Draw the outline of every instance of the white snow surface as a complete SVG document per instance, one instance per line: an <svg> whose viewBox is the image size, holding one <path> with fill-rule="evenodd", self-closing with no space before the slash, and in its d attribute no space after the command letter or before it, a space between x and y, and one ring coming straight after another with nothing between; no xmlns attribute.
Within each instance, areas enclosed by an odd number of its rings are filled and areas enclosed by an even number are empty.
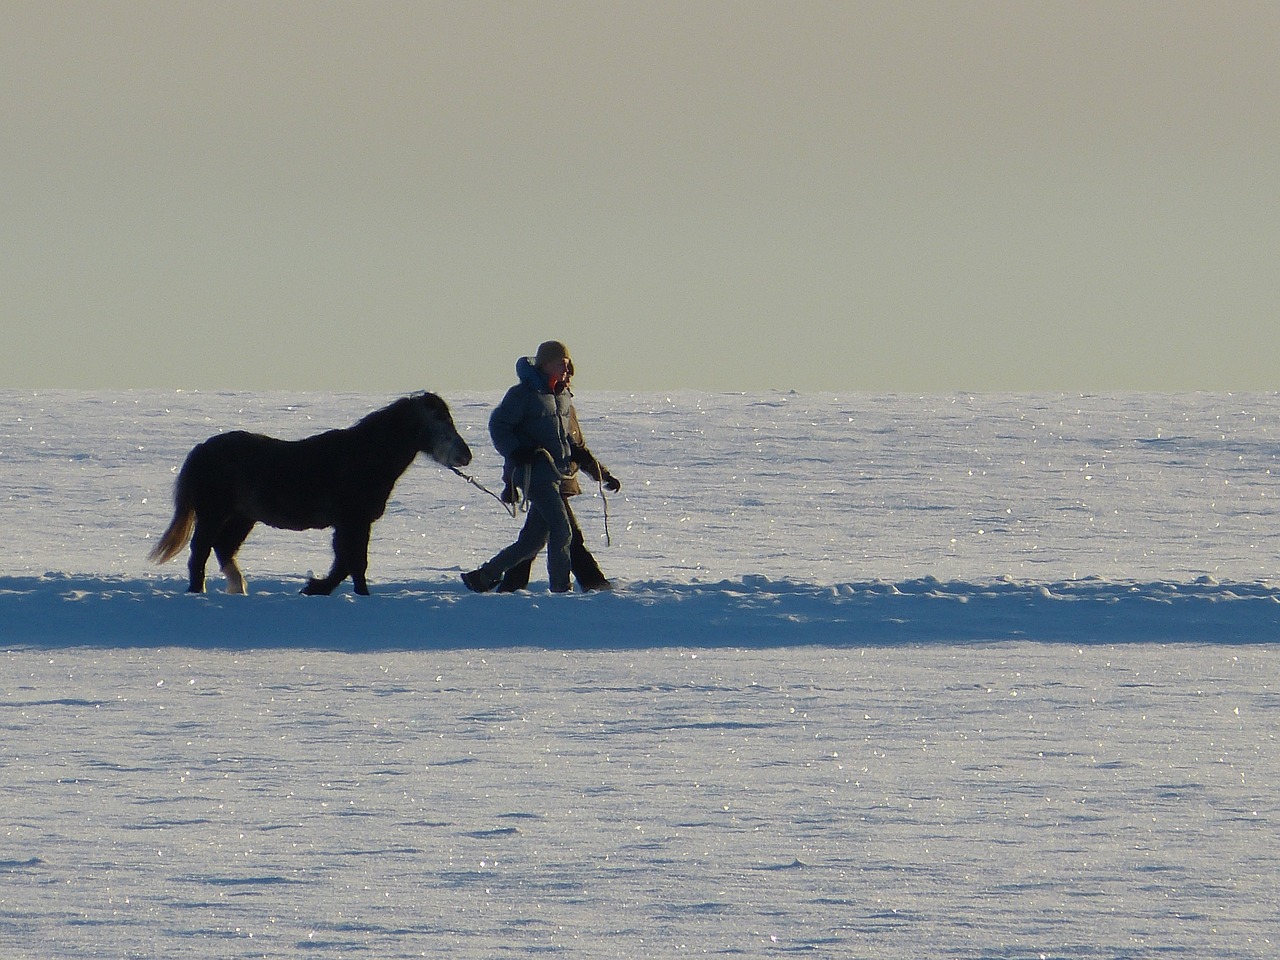
<svg viewBox="0 0 1280 960"><path fill-rule="evenodd" d="M250 429L292 439L350 423L394 397L364 394L0 391L3 547L0 557L0 955L7 957L663 957L680 955L1021 958L1274 957L1280 937L1276 722L1280 612L1275 545L1280 399L1276 394L915 396L581 392L577 401L589 443L625 484L606 501L591 489L574 506L615 592L549 596L541 567L526 594L473 595L457 579L515 537L517 525L494 500L422 456L408 469L372 537L369 596L300 597L306 572L329 567L328 534L256 529L239 554L251 595L227 596L211 561L208 595L186 595L185 558L154 568L145 556L171 517L171 483L189 447L221 429ZM495 490L500 466L485 430L494 395L447 396L476 457L467 471Z"/></svg>

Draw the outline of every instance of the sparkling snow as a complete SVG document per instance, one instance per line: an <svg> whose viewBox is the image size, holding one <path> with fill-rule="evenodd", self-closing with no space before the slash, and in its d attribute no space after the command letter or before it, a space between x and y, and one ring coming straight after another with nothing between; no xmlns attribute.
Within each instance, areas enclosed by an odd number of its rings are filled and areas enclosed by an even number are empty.
<svg viewBox="0 0 1280 960"><path fill-rule="evenodd" d="M257 529L240 553L251 596L185 595L185 558L156 569L144 557L170 517L172 478L190 446L219 429L248 428L291 438L350 423L391 396L231 393L0 391L4 550L0 558L0 953L7 957L662 957L679 955L1014 958L1273 957L1280 932L1280 832L1277 828L1280 584L1275 582L1280 398L1273 395L963 396L579 394L587 440L625 483L607 505L591 490L574 505L616 593L550 597L540 566L527 595L470 595L457 579L516 535L499 504L423 457L408 470L372 537L369 596L299 597L305 574L329 565L328 534ZM495 488L499 467L484 430L491 395L448 396L476 458L468 472Z"/></svg>

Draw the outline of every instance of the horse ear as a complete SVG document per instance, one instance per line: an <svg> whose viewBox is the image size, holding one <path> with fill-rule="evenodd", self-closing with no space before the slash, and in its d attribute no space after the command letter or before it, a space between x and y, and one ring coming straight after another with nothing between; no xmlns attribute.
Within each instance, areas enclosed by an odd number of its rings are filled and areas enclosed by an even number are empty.
<svg viewBox="0 0 1280 960"><path fill-rule="evenodd" d="M448 412L448 406L444 399L433 393L423 390L413 396L428 408L440 412Z"/></svg>

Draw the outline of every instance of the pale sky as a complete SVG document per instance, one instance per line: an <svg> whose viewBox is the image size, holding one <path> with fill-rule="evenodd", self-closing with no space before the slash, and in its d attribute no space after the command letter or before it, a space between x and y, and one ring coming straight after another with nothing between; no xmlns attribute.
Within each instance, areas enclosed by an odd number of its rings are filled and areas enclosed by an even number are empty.
<svg viewBox="0 0 1280 960"><path fill-rule="evenodd" d="M575 353L579 389L801 391L1276 390L1280 309L1280 3L1265 2L757 2L539 0L514 2L147 2L0 0L0 324L0 387L495 391L512 382L514 359L554 336Z"/></svg>

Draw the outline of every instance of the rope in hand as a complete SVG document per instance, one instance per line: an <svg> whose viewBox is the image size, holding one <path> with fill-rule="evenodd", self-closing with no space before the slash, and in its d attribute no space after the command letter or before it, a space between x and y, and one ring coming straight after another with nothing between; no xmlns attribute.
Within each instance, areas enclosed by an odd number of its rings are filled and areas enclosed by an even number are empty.
<svg viewBox="0 0 1280 960"><path fill-rule="evenodd" d="M602 477L598 477L597 482L598 492L603 504L604 526L607 547L612 547L609 525L609 508L608 499L605 494L604 485Z"/></svg>
<svg viewBox="0 0 1280 960"><path fill-rule="evenodd" d="M456 467L448 468L458 476L499 502L503 508L513 519L517 517L519 512L527 511L528 507L527 497L522 497L514 503L508 503L500 496L483 485L479 480ZM606 546L611 547L612 543L609 525L609 510L608 499L605 494L603 478L597 476L597 487L603 505ZM528 489L529 480L528 475L531 465L525 464L526 476L524 489Z"/></svg>

